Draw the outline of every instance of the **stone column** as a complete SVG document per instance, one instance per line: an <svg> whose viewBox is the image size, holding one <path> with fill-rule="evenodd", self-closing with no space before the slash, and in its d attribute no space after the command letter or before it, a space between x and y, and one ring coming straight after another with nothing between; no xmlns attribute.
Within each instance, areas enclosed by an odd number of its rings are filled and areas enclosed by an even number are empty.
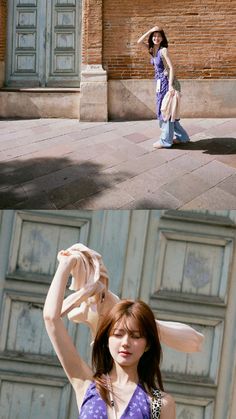
<svg viewBox="0 0 236 419"><path fill-rule="evenodd" d="M103 29L102 0L84 0L83 9L82 54L82 62L81 81L80 88L81 92L80 105L80 121L107 121L108 117L108 102L107 97L108 93L107 78L107 72L102 67L102 36Z"/></svg>

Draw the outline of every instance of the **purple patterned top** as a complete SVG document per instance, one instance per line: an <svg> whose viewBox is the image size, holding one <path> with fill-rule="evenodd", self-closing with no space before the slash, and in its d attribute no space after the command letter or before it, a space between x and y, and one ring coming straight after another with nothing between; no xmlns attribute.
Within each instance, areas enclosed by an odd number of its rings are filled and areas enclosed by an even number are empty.
<svg viewBox="0 0 236 419"><path fill-rule="evenodd" d="M162 101L169 88L169 84L168 77L165 73L164 71L165 69L163 61L161 55L161 50L160 48L157 52L156 56L151 58L151 62L154 66L155 76L155 81L159 80L160 86L160 90L156 94L156 103L157 119L162 120L163 120L163 118L161 112L161 107Z"/></svg>
<svg viewBox="0 0 236 419"><path fill-rule="evenodd" d="M86 392L81 408L79 419L107 419L107 409L106 404L97 391L96 386L93 381L89 386ZM126 419L130 418L137 419L150 419L151 417L150 401L148 395L140 384L138 384L124 412L121 417L121 419Z"/></svg>

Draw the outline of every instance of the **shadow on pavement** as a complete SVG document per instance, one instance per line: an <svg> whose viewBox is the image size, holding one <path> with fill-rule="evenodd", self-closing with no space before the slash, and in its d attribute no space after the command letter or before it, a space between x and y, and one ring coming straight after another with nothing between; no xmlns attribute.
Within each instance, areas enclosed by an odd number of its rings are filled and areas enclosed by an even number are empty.
<svg viewBox="0 0 236 419"><path fill-rule="evenodd" d="M62 208L79 200L84 199L104 189L109 188L116 183L125 180L129 177L129 173L122 172L116 173L103 173L104 167L100 164L89 161L79 163L78 161L74 162L68 158L39 158L27 160L14 160L0 163L0 209L27 208L37 209L58 208Z"/></svg>
<svg viewBox="0 0 236 419"><path fill-rule="evenodd" d="M202 150L203 154L218 155L236 154L236 138L208 138L210 139L205 139L187 143L184 146L184 149L193 151L196 150ZM182 148L183 146L184 145L175 145L175 148Z"/></svg>

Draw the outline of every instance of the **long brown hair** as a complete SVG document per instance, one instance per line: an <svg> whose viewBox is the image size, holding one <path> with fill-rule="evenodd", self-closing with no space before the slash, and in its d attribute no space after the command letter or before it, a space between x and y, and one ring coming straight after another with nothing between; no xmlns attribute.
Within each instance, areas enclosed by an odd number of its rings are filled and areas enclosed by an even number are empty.
<svg viewBox="0 0 236 419"><path fill-rule="evenodd" d="M152 39L154 34L154 33L158 32L162 36L162 40L160 44L160 48L166 47L167 49L168 47L168 42L167 38L163 29L162 29L155 31L150 34L148 39L149 51L151 55L153 55L152 52L153 52L154 44Z"/></svg>
<svg viewBox="0 0 236 419"><path fill-rule="evenodd" d="M103 376L111 371L113 364L113 360L108 347L108 339L116 323L123 319L127 320L131 318L135 319L139 326L140 335L146 338L148 350L144 352L139 361L138 368L139 383L143 386L150 395L152 395L152 389L158 388L164 390L160 369L160 364L162 356L162 351L155 320L154 315L152 311L147 304L142 301L123 300L114 306L112 310L108 313L101 323L94 341L92 356L92 364L94 372L94 379L97 388L101 396L106 403L110 405L106 383Z"/></svg>

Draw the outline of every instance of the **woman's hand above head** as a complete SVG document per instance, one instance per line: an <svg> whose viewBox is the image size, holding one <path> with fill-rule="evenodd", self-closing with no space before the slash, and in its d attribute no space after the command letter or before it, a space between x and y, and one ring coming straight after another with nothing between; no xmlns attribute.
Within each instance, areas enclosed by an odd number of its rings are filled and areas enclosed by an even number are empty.
<svg viewBox="0 0 236 419"><path fill-rule="evenodd" d="M150 33L159 31L162 29L160 27L156 26L154 26L154 27L150 29Z"/></svg>
<svg viewBox="0 0 236 419"><path fill-rule="evenodd" d="M138 39L137 43L143 46L148 49L149 49L149 45L148 42L145 42L145 38L151 34L153 32L160 31L161 29L160 27L156 26L154 26L154 27L150 29L145 33Z"/></svg>
<svg viewBox="0 0 236 419"><path fill-rule="evenodd" d="M61 264L68 265L72 270L74 266L75 266L78 261L78 255L77 257L73 255L70 252L63 250L58 253L58 258L59 264Z"/></svg>

